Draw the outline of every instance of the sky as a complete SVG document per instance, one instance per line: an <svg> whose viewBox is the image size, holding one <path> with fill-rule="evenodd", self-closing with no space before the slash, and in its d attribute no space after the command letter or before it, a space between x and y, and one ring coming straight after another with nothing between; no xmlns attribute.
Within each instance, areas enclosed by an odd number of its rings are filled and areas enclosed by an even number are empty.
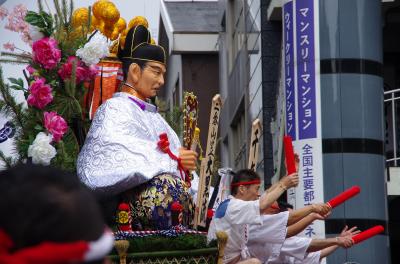
<svg viewBox="0 0 400 264"><path fill-rule="evenodd" d="M158 34L160 7L160 0L112 0L120 12L121 16L128 22L134 17L140 15L146 17L149 23L149 28L153 37L157 42ZM26 51L31 51L30 46L24 43L21 39L18 33L12 32L4 28L7 22L6 19L0 22L0 51L4 51L3 44L10 42L14 43L16 47ZM37 11L37 1L33 0L0 0L0 5L10 11L15 6L19 4L24 4L28 10ZM26 66L2 64L3 74L4 79L7 83L9 77L18 78L23 78L22 71ZM12 155L12 144L11 140L8 140L0 144L0 150L2 151L7 155ZM95 2L95 0L74 0L74 8L87 7ZM45 11L47 11L47 4L54 13L54 10L53 0L43 0ZM0 115L0 130L7 121L6 117ZM17 92L14 96L20 101L24 100L22 93ZM0 163L0 168L2 167Z"/></svg>

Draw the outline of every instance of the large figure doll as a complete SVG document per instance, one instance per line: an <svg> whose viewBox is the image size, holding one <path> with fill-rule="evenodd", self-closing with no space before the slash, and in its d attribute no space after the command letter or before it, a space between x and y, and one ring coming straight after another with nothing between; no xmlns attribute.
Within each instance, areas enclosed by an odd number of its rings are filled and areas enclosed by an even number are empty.
<svg viewBox="0 0 400 264"><path fill-rule="evenodd" d="M189 184L185 180L181 172L195 170L197 154L193 151L181 148L180 142L176 134L157 111L157 107L147 101L155 96L164 83L164 75L166 71L166 55L164 50L161 46L150 44L151 39L149 31L143 26L138 26L131 29L127 35L123 51L120 49L118 56L122 62L124 81L120 92L114 94L112 98L103 103L96 113L84 145L79 155L77 163L77 171L80 178L85 184L96 192L104 196L118 196L130 200L134 229L162 229L169 228L172 224L171 207L179 208L183 215L178 219L189 219L193 215L193 207L192 198L189 192ZM169 152L165 151L165 144L161 148L159 142L162 133L169 143ZM190 224L188 220L184 224Z"/></svg>

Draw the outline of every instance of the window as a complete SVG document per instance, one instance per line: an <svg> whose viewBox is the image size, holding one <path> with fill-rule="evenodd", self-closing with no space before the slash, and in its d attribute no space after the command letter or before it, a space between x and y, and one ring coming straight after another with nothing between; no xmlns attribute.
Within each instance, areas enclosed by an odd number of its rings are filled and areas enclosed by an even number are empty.
<svg viewBox="0 0 400 264"><path fill-rule="evenodd" d="M242 1L232 0L228 2L228 11L226 15L227 32L228 38L227 37L228 46L229 54L228 59L229 71L230 73L232 69L237 56L244 43L245 39L245 31L244 8L244 2Z"/></svg>
<svg viewBox="0 0 400 264"><path fill-rule="evenodd" d="M243 111L241 115L238 119L236 123L232 127L232 145L231 143L234 165L235 169L242 169L247 167L247 161L248 161L247 157L246 136L246 131L245 116Z"/></svg>

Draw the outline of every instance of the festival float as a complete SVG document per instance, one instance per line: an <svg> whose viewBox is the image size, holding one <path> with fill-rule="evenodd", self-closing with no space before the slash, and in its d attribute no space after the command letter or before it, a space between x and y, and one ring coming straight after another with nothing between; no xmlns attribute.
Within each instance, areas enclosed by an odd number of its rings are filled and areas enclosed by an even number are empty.
<svg viewBox="0 0 400 264"><path fill-rule="evenodd" d="M27 66L20 75L9 79L9 84L5 83L0 68L0 112L9 119L0 131L0 143L10 137L14 138L15 157L8 157L0 151L0 158L8 168L20 163L30 163L55 166L65 170L76 171L77 157L83 145L92 119L98 107L118 91L122 78L121 63L115 54L123 49L129 30L135 27L149 27L145 17L135 17L128 23L122 18L115 4L107 0L99 0L90 7L74 9L72 2L54 0L55 13L45 12L42 3L38 0L38 12L29 11L22 5L17 5L9 12L0 6L0 20L7 19L6 29L19 33L23 41L30 44L31 52L20 50L11 43L6 43L0 58L0 63L21 64ZM181 170L182 182L174 181L167 177L161 177L140 194L139 203L122 202L118 204L111 227L115 238L115 248L109 257L113 263L221 263L228 238L225 232L216 232L217 240L207 244L206 233L213 210L228 195L230 183L227 169L215 183L215 188L211 196L211 181L215 174L215 162L218 126L222 104L220 96L216 94L212 101L207 143L204 155L200 154L199 186L195 206L181 195L190 183L190 173ZM183 110L183 147L196 151L200 130L196 127L199 108L196 96L190 93L185 95ZM255 119L252 126L249 154L248 168L255 170L258 159L261 122ZM326 202L331 208L335 208L360 193L360 187L354 186ZM286 166L289 174L297 170L291 137L284 137ZM376 226L352 237L353 243L358 244L384 231L384 227ZM176 160L170 150L167 134L161 134L157 145L160 150ZM15 92L22 93L25 100L19 103L15 98Z"/></svg>
<svg viewBox="0 0 400 264"><path fill-rule="evenodd" d="M27 65L21 74L9 79L10 85L4 82L2 73L0 70L0 110L9 119L7 130L3 133L13 134L16 157L7 157L0 151L0 158L8 168L20 163L29 163L49 165L72 171L76 171L76 161L92 119L97 108L117 91L122 80L121 63L115 54L124 46L126 35L131 28L140 25L148 27L146 18L139 16L131 19L128 24L112 1L99 0L90 7L75 8L72 2L54 0L55 14L45 10L42 1L38 1L38 11L29 11L22 5L17 5L11 13L1 10L1 19L8 19L7 29L17 32L33 48L30 52L19 50L10 43L3 47L9 50L1 53L0 62ZM128 203L120 203L115 214L115 224L112 228L116 239L115 249L109 257L115 263L214 263L222 261L223 249L227 239L225 233L218 234L220 241L218 251L217 242L207 244L206 238L207 224L212 216L208 203L216 147L219 115L222 104L218 94L213 99L206 154L201 163L199 193L197 200L198 208L192 208L193 214L184 211L187 207L176 201L172 203L165 212L168 224L156 229L143 228L139 230L132 228L132 222L144 216L137 212L136 206ZM191 93L185 96L183 145L189 149L196 149L199 133L196 127L198 108L196 97ZM156 194L143 197L142 201L153 210L162 199L158 195L158 189L163 189L168 183L161 181L153 188ZM168 153L168 140L160 136L159 147ZM23 93L26 102L18 102L13 96L16 91ZM152 219L158 222L162 220Z"/></svg>

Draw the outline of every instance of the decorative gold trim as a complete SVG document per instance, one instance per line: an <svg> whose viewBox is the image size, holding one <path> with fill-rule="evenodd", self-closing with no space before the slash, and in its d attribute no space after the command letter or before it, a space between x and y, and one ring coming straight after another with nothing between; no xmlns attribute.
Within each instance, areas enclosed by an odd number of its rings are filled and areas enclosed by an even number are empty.
<svg viewBox="0 0 400 264"><path fill-rule="evenodd" d="M139 58L127 57L123 57L123 59L128 58L126 59L140 60L152 62L160 63L164 65L165 67L166 63L164 62L162 62L154 60L145 59Z"/></svg>

